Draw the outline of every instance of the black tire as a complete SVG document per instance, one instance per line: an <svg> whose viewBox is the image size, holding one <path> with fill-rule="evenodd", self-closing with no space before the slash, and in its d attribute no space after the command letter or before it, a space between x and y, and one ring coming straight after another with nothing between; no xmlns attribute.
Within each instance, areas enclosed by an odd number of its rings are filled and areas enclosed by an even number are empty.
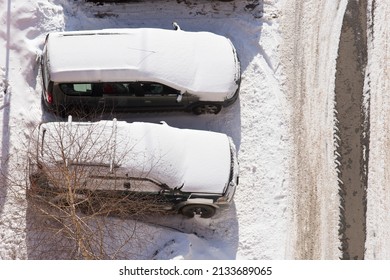
<svg viewBox="0 0 390 280"><path fill-rule="evenodd" d="M196 106L192 109L192 111L195 115L208 114L217 114L222 110L222 106L218 104L205 104Z"/></svg>
<svg viewBox="0 0 390 280"><path fill-rule="evenodd" d="M189 218L192 218L196 215L200 215L201 218L211 218L216 212L216 208L210 205L198 204L189 204L184 206L180 209L180 213L185 216Z"/></svg>

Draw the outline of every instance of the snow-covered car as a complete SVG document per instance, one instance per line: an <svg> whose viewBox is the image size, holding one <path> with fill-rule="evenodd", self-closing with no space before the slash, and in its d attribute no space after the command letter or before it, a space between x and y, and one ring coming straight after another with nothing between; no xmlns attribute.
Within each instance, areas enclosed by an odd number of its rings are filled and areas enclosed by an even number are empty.
<svg viewBox="0 0 390 280"><path fill-rule="evenodd" d="M174 128L165 123L157 124L137 122L131 123L115 121L83 122L58 122L42 123L37 130L37 135L33 143L30 155L29 173L30 181L28 193L54 203L74 202L81 205L87 204L99 209L103 205L107 205L107 200L111 201L111 205L120 205L131 208L147 200L149 204L136 207L159 207L191 217L198 215L204 218L212 217L220 206L227 205L232 201L238 182L238 164L235 146L231 138L225 134L207 131Z"/></svg>
<svg viewBox="0 0 390 280"><path fill-rule="evenodd" d="M236 50L230 40L223 36L208 32L195 32L183 31L174 23L175 30L152 28L133 28L59 32L54 32L47 35L42 55L40 59L42 79L42 99L46 107L64 116L71 111L77 110L83 112L153 111L162 110L166 111L177 110L191 111L196 114L209 113L219 114L221 108L232 104L238 97L241 77L239 61Z"/></svg>

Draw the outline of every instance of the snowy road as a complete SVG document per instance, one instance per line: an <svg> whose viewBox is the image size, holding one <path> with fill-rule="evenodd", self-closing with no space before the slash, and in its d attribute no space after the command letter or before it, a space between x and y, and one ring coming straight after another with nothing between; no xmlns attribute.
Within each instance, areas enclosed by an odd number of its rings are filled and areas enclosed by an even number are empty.
<svg viewBox="0 0 390 280"><path fill-rule="evenodd" d="M284 2L284 13L295 17L285 17L281 27L286 42L282 59L287 67L286 91L289 95L292 108L294 155L292 159L292 198L293 220L292 225L295 229L290 239L291 244L289 257L299 259L389 259L389 192L387 187L389 178L388 165L389 167L388 144L389 102L385 93L389 92L389 15L389 4L382 1L336 1L306 1Z"/></svg>
<svg viewBox="0 0 390 280"><path fill-rule="evenodd" d="M367 61L367 15L366 11L367 5L366 1L349 1L345 13L341 32L337 63L335 98L335 110L337 114L337 159L340 164L339 169L341 205L340 220L340 234L342 245L343 259L364 259L364 251L366 224L366 200L367 178L367 167L369 163L368 152L370 148L370 124L368 120L370 96L364 93L365 74Z"/></svg>
<svg viewBox="0 0 390 280"><path fill-rule="evenodd" d="M390 153L389 149L390 145L390 139L389 135L390 131L390 97L389 99L390 87L390 5L389 1L368 0L368 11L370 27L368 49L367 81L365 85L365 90L370 92L371 97L370 124L370 141L369 170L367 192L367 222L366 251L365 255L366 259L390 259Z"/></svg>
<svg viewBox="0 0 390 280"><path fill-rule="evenodd" d="M282 25L282 33L285 37L283 48L282 60L286 66L286 90L292 109L293 156L291 160L291 174L292 178L291 199L293 215L292 226L294 230L290 239L291 250L288 257L296 259L334 259L339 257L338 223L339 213L338 179L334 157L335 142L333 137L334 125L334 96L337 49L346 1L328 1L306 1L298 0L284 2L284 15Z"/></svg>

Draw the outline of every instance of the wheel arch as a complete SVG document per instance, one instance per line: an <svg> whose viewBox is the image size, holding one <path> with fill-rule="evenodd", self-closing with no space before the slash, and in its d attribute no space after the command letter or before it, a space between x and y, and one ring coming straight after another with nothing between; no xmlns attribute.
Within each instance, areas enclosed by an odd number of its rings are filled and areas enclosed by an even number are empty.
<svg viewBox="0 0 390 280"><path fill-rule="evenodd" d="M220 207L214 203L213 199L200 198L196 198L194 199L189 199L185 201L181 202L174 207L178 210L179 210L183 207L187 205L191 205L195 204L200 205L206 205L211 206L217 209Z"/></svg>

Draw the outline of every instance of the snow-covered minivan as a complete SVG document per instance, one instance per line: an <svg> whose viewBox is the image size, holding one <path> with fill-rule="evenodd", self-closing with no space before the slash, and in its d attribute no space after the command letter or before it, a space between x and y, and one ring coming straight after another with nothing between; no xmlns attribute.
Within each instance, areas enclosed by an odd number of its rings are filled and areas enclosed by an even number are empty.
<svg viewBox="0 0 390 280"><path fill-rule="evenodd" d="M227 205L232 201L238 182L238 164L235 146L231 138L222 133L198 130L174 128L165 123L157 124L137 122L131 123L115 121L83 122L58 122L42 123L37 130L37 135L30 151L29 177L30 181L28 193L55 204L72 202L78 205L91 205L96 210L104 206L123 207L142 212L141 209L161 207L166 210L192 217L197 214L204 218L212 217L220 206Z"/></svg>
<svg viewBox="0 0 390 280"><path fill-rule="evenodd" d="M73 111L90 112L99 112L177 110L191 111L196 114L209 113L218 114L221 109L233 103L238 97L240 81L240 66L236 50L228 38L209 32L190 32L181 30L177 24L175 30L152 28L133 28L59 32L54 32L47 35L40 61L42 72L43 102L46 107L64 116Z"/></svg>

